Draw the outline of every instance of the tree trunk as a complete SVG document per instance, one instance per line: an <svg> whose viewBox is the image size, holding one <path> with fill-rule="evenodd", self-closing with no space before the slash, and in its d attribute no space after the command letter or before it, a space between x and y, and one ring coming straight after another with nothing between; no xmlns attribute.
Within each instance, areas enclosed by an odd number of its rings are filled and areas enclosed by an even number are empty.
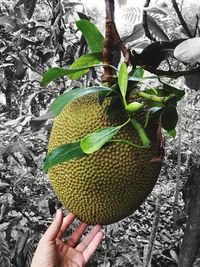
<svg viewBox="0 0 200 267"><path fill-rule="evenodd" d="M179 262L178 267L192 267L193 264L200 245L200 168L198 168L189 178L189 183L191 187L190 190L190 201L189 208L187 225L185 231L182 245L179 257Z"/></svg>

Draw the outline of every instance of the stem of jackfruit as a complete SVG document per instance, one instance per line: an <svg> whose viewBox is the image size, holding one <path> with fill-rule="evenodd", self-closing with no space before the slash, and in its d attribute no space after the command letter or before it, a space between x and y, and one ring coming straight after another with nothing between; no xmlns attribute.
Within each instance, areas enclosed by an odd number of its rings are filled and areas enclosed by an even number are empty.
<svg viewBox="0 0 200 267"><path fill-rule="evenodd" d="M117 127L122 128L123 127L130 122L131 119L129 118L126 122L119 126Z"/></svg>
<svg viewBox="0 0 200 267"><path fill-rule="evenodd" d="M119 126L118 125L119 129L120 129L126 125L127 125L130 121L136 130L137 130L138 134L140 137L143 144L143 146L138 145L131 142L127 140L121 139L122 140L118 139L115 139L107 141L110 142L123 143L129 145L130 145L137 148L148 148L150 144L150 142L144 130L140 124L135 119L131 118L129 118L126 122Z"/></svg>
<svg viewBox="0 0 200 267"><path fill-rule="evenodd" d="M171 99L175 97L175 95L173 94L168 95L170 96L164 97L160 97L155 95L151 95L144 92L138 92L138 96L142 97L142 98L156 102L165 104Z"/></svg>
<svg viewBox="0 0 200 267"><path fill-rule="evenodd" d="M141 146L133 143L129 141L121 139L115 139L108 141L110 142L121 143L132 146L138 148L147 148L145 146Z"/></svg>
<svg viewBox="0 0 200 267"><path fill-rule="evenodd" d="M112 65L112 59L113 55L112 54L114 41L111 28L111 24L114 20L114 0L105 0L106 8L106 29L104 42L103 53L103 63L107 65L107 66L104 67L104 73L102 77L102 82L108 86L110 85L113 73L112 68L108 65Z"/></svg>
<svg viewBox="0 0 200 267"><path fill-rule="evenodd" d="M102 77L102 82L107 85L110 84L113 76L113 72L111 68L108 65L112 65L113 51L114 46L118 47L122 52L124 56L125 60L125 62L128 66L129 63L131 54L129 49L125 46L120 36L116 27L114 14L115 8L115 4L114 0L105 0L106 10L106 29L104 42L103 55L103 63L107 65L107 66L104 67L104 73ZM131 63L134 67L133 61L132 59Z"/></svg>
<svg viewBox="0 0 200 267"><path fill-rule="evenodd" d="M137 132L141 140L144 147L147 148L150 146L150 141L145 131L141 125L135 118L131 117L130 120L131 123L133 127Z"/></svg>

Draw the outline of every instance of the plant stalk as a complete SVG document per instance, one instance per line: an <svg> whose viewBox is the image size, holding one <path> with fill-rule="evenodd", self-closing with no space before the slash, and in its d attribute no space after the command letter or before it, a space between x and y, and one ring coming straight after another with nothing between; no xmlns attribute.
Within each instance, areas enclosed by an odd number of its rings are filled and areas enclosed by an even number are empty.
<svg viewBox="0 0 200 267"><path fill-rule="evenodd" d="M179 9L178 5L176 1L177 0L172 0L172 3L175 11L181 23L181 24L183 27L189 38L192 38L193 37L192 34L189 29L186 22L183 17L180 10Z"/></svg>
<svg viewBox="0 0 200 267"><path fill-rule="evenodd" d="M103 64L110 65L112 65L112 59L113 45L114 41L111 28L111 24L114 20L114 11L115 7L114 4L114 0L105 0L106 10L106 29L104 42L103 55ZM113 73L113 71L111 67L109 66L104 66L104 73L102 78L102 82L107 86L110 86Z"/></svg>
<svg viewBox="0 0 200 267"><path fill-rule="evenodd" d="M149 100L156 102L165 104L171 99L175 97L175 95L173 94L168 95L170 96L164 97L160 97L155 95L151 95L144 92L138 92L138 95L143 98Z"/></svg>
<svg viewBox="0 0 200 267"><path fill-rule="evenodd" d="M147 148L150 146L150 141L145 131L141 125L135 118L131 117L130 121L133 127L137 132L141 140L144 147Z"/></svg>
<svg viewBox="0 0 200 267"><path fill-rule="evenodd" d="M105 0L106 8L106 30L104 43L103 56L103 63L107 65L112 65L112 59L113 55L114 45L118 47L123 54L125 59L125 62L128 66L130 59L130 52L123 43L122 39L120 37L116 27L114 14L115 8L114 0ZM102 81L108 86L111 82L113 72L111 68L109 66L105 66L107 67L104 67L104 74L102 78ZM131 62L132 66L133 64L133 59Z"/></svg>

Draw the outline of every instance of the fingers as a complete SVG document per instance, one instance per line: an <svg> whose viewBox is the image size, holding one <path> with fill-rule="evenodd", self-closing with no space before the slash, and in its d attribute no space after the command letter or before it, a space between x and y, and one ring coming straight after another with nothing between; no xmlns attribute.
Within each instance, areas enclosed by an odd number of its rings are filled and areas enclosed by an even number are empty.
<svg viewBox="0 0 200 267"><path fill-rule="evenodd" d="M76 229L73 233L69 240L68 239L67 245L74 248L75 247L77 243L80 239L82 235L86 229L87 228L87 224L85 223L81 223Z"/></svg>
<svg viewBox="0 0 200 267"><path fill-rule="evenodd" d="M93 228L87 236L76 248L79 252L83 252L87 247L93 239L97 233L101 230L101 226L99 225L94 226Z"/></svg>
<svg viewBox="0 0 200 267"><path fill-rule="evenodd" d="M103 233L100 231L98 232L97 232L91 241L83 252L82 254L84 258L85 263L87 264L87 263L90 259L92 257L101 241L102 241L103 237Z"/></svg>
<svg viewBox="0 0 200 267"><path fill-rule="evenodd" d="M57 235L57 238L62 239L63 236L65 232L73 222L76 217L76 215L72 213L71 213L67 215L64 219Z"/></svg>
<svg viewBox="0 0 200 267"><path fill-rule="evenodd" d="M58 209L56 213L56 215L52 223L47 230L41 239L41 241L51 241L55 240L55 239L57 236L59 232L60 228L62 224L63 218L63 214L61 209Z"/></svg>

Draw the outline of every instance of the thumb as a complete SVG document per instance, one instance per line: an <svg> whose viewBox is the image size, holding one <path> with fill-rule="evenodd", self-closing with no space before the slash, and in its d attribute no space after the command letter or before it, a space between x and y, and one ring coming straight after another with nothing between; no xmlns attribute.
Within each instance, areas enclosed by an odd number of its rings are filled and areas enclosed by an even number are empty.
<svg viewBox="0 0 200 267"><path fill-rule="evenodd" d="M43 236L41 240L46 241L54 241L56 238L59 232L61 225L62 227L63 218L63 214L61 209L58 209L56 213L56 215L52 223L47 230Z"/></svg>

